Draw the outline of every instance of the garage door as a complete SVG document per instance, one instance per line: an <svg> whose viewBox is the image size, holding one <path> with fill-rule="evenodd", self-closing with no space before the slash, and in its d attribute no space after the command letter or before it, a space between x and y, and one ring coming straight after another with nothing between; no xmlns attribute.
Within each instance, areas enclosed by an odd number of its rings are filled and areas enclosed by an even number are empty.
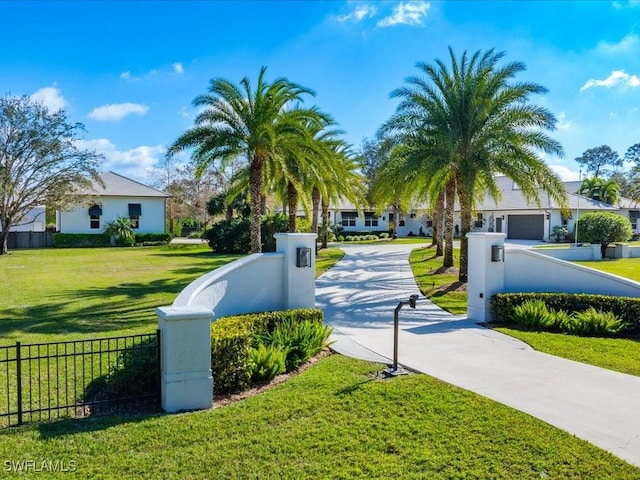
<svg viewBox="0 0 640 480"><path fill-rule="evenodd" d="M512 239L542 240L544 235L544 214L538 215L508 215L507 234L507 238Z"/></svg>

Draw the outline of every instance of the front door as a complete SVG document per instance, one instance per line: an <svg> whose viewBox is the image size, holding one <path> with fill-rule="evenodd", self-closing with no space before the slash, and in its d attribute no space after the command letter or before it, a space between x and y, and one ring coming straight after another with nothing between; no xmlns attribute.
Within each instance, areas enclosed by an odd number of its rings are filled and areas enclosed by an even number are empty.
<svg viewBox="0 0 640 480"><path fill-rule="evenodd" d="M501 217L497 217L496 220L496 232L498 233L502 233L502 219Z"/></svg>

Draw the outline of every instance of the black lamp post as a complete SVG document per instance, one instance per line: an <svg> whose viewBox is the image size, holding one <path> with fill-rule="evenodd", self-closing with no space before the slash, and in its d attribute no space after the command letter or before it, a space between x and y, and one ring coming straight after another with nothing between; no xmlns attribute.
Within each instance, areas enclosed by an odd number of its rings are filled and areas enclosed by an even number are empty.
<svg viewBox="0 0 640 480"><path fill-rule="evenodd" d="M384 370L383 373L389 376L395 376L402 375L407 373L402 367L398 368L398 344L399 322L399 312L404 305L408 305L412 308L416 308L416 303L419 296L415 294L410 296L408 301L400 301L394 311L394 344L393 365Z"/></svg>

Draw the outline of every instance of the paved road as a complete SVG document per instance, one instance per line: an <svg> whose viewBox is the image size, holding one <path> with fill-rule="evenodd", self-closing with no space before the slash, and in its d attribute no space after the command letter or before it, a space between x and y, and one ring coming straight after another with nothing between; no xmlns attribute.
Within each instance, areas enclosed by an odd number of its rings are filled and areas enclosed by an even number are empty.
<svg viewBox="0 0 640 480"><path fill-rule="evenodd" d="M537 352L524 343L468 321L464 315L454 316L443 311L422 297L415 310L405 307L400 311L399 362L408 368L425 373L518 409L565 430L602 448L635 465L640 466L640 378L610 371ZM347 254L338 264L318 279L316 292L317 306L324 309L326 321L334 327L332 348L346 355L389 364L393 354L393 312L399 301L408 299L409 294L419 293L408 262L408 254L417 245L351 245L343 247Z"/></svg>

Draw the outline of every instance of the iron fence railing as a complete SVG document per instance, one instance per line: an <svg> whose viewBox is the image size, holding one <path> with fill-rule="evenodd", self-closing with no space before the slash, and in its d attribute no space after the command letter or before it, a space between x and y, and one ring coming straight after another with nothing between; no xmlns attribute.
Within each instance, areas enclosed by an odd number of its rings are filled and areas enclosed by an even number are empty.
<svg viewBox="0 0 640 480"><path fill-rule="evenodd" d="M41 421L64 417L86 417L91 415L153 411L160 408L160 330L152 334L34 344L23 344L19 342L10 346L0 346L0 427L19 425L28 422Z"/></svg>

